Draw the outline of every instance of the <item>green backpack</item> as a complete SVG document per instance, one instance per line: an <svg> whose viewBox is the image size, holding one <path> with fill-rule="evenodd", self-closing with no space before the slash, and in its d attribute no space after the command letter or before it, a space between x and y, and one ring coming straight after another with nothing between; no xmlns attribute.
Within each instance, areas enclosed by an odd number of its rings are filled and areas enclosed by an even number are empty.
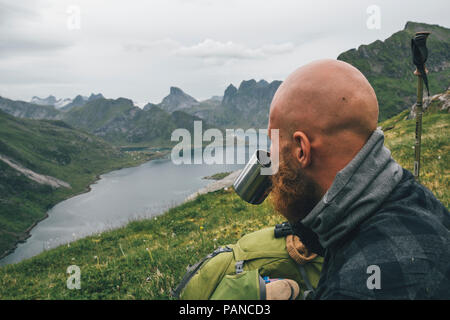
<svg viewBox="0 0 450 320"><path fill-rule="evenodd" d="M300 290L299 299L305 298L318 284L323 261L322 257L318 256L311 261L302 265L298 264L290 257L286 248L286 236L292 233L289 224L285 223L274 227L267 228L245 235L237 243L218 248L195 265L188 267L187 271L177 288L172 293L174 297L184 300L265 300L265 281L262 277L279 278L285 278L294 280L299 284Z"/></svg>

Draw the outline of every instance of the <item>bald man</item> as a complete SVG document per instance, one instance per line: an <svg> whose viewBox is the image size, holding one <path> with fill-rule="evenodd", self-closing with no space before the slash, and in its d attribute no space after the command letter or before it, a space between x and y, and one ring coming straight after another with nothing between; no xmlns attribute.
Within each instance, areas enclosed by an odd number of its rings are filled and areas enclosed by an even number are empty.
<svg viewBox="0 0 450 320"><path fill-rule="evenodd" d="M270 198L276 210L288 219L294 231L312 251L325 257L320 281L316 290L310 297L317 299L450 299L450 216L448 211L429 190L414 180L413 175L398 164L384 145L384 133L377 128L378 114L378 103L374 90L361 72L345 62L334 60L321 60L306 65L293 72L280 86L272 101L269 118L269 136L272 129L279 129L279 141L272 141L272 152L279 149L279 171L272 177L273 187Z"/></svg>

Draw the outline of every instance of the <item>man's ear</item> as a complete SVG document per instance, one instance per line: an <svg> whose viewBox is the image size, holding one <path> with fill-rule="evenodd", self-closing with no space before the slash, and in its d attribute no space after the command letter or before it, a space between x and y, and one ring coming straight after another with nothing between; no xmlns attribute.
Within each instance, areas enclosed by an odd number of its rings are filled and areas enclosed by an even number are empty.
<svg viewBox="0 0 450 320"><path fill-rule="evenodd" d="M309 166L311 162L311 145L309 139L304 132L300 131L296 131L293 133L295 156L295 158L300 165L303 169Z"/></svg>

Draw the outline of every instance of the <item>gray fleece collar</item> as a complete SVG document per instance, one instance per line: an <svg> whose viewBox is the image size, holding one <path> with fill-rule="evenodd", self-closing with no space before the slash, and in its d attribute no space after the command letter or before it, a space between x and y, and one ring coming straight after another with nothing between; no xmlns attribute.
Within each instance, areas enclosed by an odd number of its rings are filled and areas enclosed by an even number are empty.
<svg viewBox="0 0 450 320"><path fill-rule="evenodd" d="M375 212L399 182L403 173L401 166L391 157L391 152L384 145L384 133L377 128L360 151L342 170L338 172L330 188L315 207L301 222L316 233L322 246L328 248L340 240Z"/></svg>

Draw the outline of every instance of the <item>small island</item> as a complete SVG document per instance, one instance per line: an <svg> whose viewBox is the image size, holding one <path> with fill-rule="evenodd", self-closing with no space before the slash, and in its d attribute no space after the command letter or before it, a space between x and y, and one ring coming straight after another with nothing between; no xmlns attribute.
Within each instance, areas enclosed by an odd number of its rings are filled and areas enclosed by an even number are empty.
<svg viewBox="0 0 450 320"><path fill-rule="evenodd" d="M203 177L203 179L216 180L220 180L228 176L228 175L232 173L233 172L220 172L222 173L217 173L210 176Z"/></svg>

